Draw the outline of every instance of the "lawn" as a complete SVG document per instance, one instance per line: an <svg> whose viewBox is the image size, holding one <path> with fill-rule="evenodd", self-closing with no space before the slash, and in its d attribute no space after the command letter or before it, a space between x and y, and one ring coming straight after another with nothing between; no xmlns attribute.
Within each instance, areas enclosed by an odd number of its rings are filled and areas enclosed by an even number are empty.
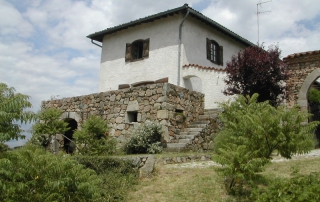
<svg viewBox="0 0 320 202"><path fill-rule="evenodd" d="M215 172L214 165L209 165L205 162L199 162L196 164L190 164L170 165L156 164L156 170L153 177L140 179L138 183L130 190L125 201L131 202L143 201L146 202L167 201L184 202L191 201L189 202L200 201L204 202L207 201L245 201L245 198L241 199L230 196L225 192L223 181L223 177L220 176ZM274 162L267 166L266 171L261 174L268 179L272 179L277 177L284 178L291 177L294 173L308 174L311 172L319 172L320 162L320 157L316 157L312 158L302 158L280 162Z"/></svg>

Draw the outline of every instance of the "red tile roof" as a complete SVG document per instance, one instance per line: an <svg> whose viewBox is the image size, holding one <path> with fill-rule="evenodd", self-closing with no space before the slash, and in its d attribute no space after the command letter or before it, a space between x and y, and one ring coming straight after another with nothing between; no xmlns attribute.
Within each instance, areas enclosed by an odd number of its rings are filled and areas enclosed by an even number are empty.
<svg viewBox="0 0 320 202"><path fill-rule="evenodd" d="M311 51L298 53L291 54L283 58L284 60L288 59L302 57L300 56L313 55L320 54L320 50L313 50L315 51Z"/></svg>

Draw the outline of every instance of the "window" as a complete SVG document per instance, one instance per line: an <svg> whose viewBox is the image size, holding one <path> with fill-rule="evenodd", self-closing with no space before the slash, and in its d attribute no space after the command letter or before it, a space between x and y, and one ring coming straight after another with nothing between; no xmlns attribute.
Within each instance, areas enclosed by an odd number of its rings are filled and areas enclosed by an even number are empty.
<svg viewBox="0 0 320 202"><path fill-rule="evenodd" d="M216 41L207 39L207 59L214 63L219 65L223 65L223 47L219 45Z"/></svg>
<svg viewBox="0 0 320 202"><path fill-rule="evenodd" d="M149 39L145 39L145 40L140 39L128 44L127 42L126 47L125 62L130 62L146 58L150 57L149 56Z"/></svg>
<svg viewBox="0 0 320 202"><path fill-rule="evenodd" d="M130 111L132 112L127 112L127 121L128 123L137 122L138 120L138 112L136 111Z"/></svg>

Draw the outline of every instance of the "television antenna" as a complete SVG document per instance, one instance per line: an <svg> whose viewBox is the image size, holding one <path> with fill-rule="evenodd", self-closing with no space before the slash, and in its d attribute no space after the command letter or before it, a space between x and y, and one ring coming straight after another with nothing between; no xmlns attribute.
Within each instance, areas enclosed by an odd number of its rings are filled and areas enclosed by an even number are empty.
<svg viewBox="0 0 320 202"><path fill-rule="evenodd" d="M266 11L260 12L259 9L259 5L261 7L262 4L268 3L272 1L272 0L269 1L261 2L257 4L257 19L258 33L258 47L259 45L259 15L263 13L272 12L270 11Z"/></svg>

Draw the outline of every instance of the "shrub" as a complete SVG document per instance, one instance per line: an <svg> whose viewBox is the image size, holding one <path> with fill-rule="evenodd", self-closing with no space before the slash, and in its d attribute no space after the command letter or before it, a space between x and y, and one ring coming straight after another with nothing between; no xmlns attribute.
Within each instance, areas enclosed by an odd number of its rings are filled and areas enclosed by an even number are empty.
<svg viewBox="0 0 320 202"><path fill-rule="evenodd" d="M278 179L270 181L268 186L266 187L256 189L252 192L251 197L252 201L268 202L271 201L283 202L288 201L302 202L309 201L320 201L319 187L320 181L320 172L315 172L317 173L312 173L308 175L299 175L289 179Z"/></svg>
<svg viewBox="0 0 320 202"><path fill-rule="evenodd" d="M310 90L308 92L308 99L311 105L315 105L320 104L320 91L314 88L310 88Z"/></svg>
<svg viewBox="0 0 320 202"><path fill-rule="evenodd" d="M107 191L104 191L103 196L106 201L124 201L129 189L137 182L138 170L133 165L131 161L122 159L104 156L79 156L73 156L79 163L84 165L86 168L90 168L94 170L98 173L100 178L103 182L102 188Z"/></svg>
<svg viewBox="0 0 320 202"><path fill-rule="evenodd" d="M113 137L109 137L107 134L108 129L108 125L107 121L101 119L101 117L97 116L90 116L85 122L82 126L82 130L76 130L73 136L76 140L77 143L80 150L79 152L84 155L104 155L111 154L115 153L116 149L116 141Z"/></svg>
<svg viewBox="0 0 320 202"><path fill-rule="evenodd" d="M33 135L29 142L30 143L34 145L45 147L49 145L53 135L60 134L62 134L69 129L68 127L68 123L60 119L62 112L60 109L53 108L49 108L47 109L43 109L39 112L38 112L36 116L37 120L35 124L32 127L32 131Z"/></svg>
<svg viewBox="0 0 320 202"><path fill-rule="evenodd" d="M270 162L272 152L276 150L285 158L290 158L294 154L300 154L309 152L314 146L314 130L320 122L313 122L302 124L308 119L309 114L302 112L297 108L288 109L282 106L276 108L272 106L267 102L257 102L258 93L250 97L245 97L241 95L233 102L227 102L220 105L225 111L219 115L224 126L216 138L216 154L212 158L217 162L224 166L218 169L227 179L231 179L228 187L232 190L236 185L245 182L251 182L257 177L256 173L264 170L264 166Z"/></svg>
<svg viewBox="0 0 320 202"><path fill-rule="evenodd" d="M161 140L161 136L163 132L162 125L158 123L145 123L144 125L139 127L138 129L133 132L133 136L125 146L125 152L129 154L146 153L151 153L153 154L162 152Z"/></svg>
<svg viewBox="0 0 320 202"><path fill-rule="evenodd" d="M0 162L0 201L104 201L101 196L102 190L102 181L93 170L87 169L69 156L55 155L48 152L41 148L33 147L28 147L6 152L1 155Z"/></svg>

